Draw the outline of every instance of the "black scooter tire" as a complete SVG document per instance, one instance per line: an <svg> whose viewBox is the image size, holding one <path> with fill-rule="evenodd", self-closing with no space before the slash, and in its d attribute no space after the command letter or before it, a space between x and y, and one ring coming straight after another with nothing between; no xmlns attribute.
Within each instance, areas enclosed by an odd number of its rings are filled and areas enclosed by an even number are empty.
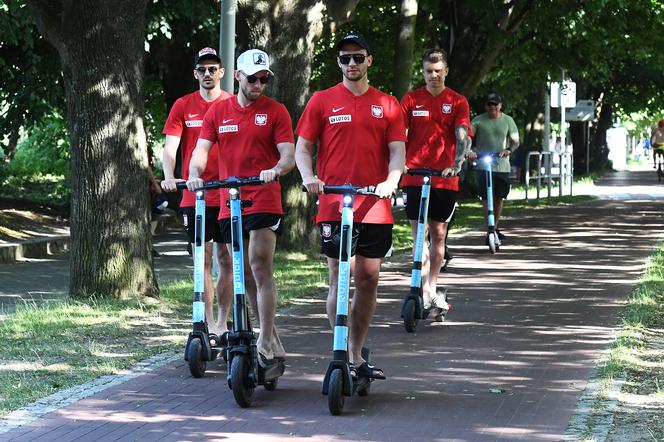
<svg viewBox="0 0 664 442"><path fill-rule="evenodd" d="M203 358L203 347L200 338L196 337L191 340L187 348L187 355L188 363L191 375L195 378L200 378L204 376L206 369L206 362Z"/></svg>
<svg viewBox="0 0 664 442"><path fill-rule="evenodd" d="M332 415L340 415L343 410L345 401L344 388L344 373L342 369L338 368L333 370L331 374L330 373L328 392L328 404L329 410Z"/></svg>
<svg viewBox="0 0 664 442"><path fill-rule="evenodd" d="M247 355L240 354L233 357L231 365L231 386L236 403L242 408L246 408L250 406L254 389L253 387L248 387L249 361Z"/></svg>
<svg viewBox="0 0 664 442"><path fill-rule="evenodd" d="M408 299L405 304L403 310L403 321L405 329L408 333L412 333L416 330L418 322L416 305L416 301L413 299Z"/></svg>

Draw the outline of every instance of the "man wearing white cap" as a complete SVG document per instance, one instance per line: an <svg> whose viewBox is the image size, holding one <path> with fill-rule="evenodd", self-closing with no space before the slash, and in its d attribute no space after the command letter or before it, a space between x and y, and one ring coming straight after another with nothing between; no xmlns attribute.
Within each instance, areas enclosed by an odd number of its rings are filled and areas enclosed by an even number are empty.
<svg viewBox="0 0 664 442"><path fill-rule="evenodd" d="M284 213L281 202L281 189L277 179L291 171L294 166L294 139L290 115L284 105L264 95L264 88L274 75L269 66L269 56L259 49L251 49L238 56L235 77L239 84L239 90L236 97L215 104L207 112L190 165L188 188L192 190L202 185L201 174L205 167L210 150L216 141L219 151L219 178L223 179L232 176L246 177L259 175L266 185L260 186L247 186L242 188L242 199L252 200L252 205L243 209L243 236L249 240L244 242L246 265L246 287L252 307L257 315L260 323L260 333L257 342L260 364L264 367L286 356L274 326L277 293L273 273L273 260L277 236L281 232ZM230 246L231 238L230 210L225 203L229 198L227 189L221 189L221 207L219 215L219 223L223 241Z"/></svg>

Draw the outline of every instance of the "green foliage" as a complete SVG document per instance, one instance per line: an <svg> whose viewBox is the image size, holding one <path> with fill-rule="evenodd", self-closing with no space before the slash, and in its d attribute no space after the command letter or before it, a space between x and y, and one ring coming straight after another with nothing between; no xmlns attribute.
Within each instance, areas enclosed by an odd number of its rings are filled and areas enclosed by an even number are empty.
<svg viewBox="0 0 664 442"><path fill-rule="evenodd" d="M52 114L44 117L30 128L26 138L20 142L13 160L7 165L6 172L18 178L23 177L27 179L37 176L50 175L68 177L70 173L70 152L67 123L61 115Z"/></svg>

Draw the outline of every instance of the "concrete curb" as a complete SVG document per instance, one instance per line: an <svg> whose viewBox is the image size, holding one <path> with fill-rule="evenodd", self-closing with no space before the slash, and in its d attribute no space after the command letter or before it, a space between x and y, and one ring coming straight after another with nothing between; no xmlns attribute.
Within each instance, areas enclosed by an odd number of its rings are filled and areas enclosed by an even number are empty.
<svg viewBox="0 0 664 442"><path fill-rule="evenodd" d="M56 236L36 239L7 244L0 245L0 263L13 263L24 258L42 258L69 250L70 235L67 235Z"/></svg>

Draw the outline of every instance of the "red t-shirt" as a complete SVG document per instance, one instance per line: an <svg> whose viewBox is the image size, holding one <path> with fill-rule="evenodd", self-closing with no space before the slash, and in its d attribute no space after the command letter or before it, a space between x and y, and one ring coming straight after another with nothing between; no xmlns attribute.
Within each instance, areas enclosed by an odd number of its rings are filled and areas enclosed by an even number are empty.
<svg viewBox="0 0 664 442"><path fill-rule="evenodd" d="M182 162L181 171L181 179L188 179L189 173L189 166L193 151L196 145L200 130L203 123L203 117L212 104L233 96L233 95L223 90L220 95L215 101L211 102L204 100L199 91L186 95L178 99L172 107L162 132L166 135L181 137L180 148ZM207 164L202 176L203 180L208 181L218 179L218 153L216 148L209 156ZM193 207L195 203L195 195L188 190L184 190L182 196L180 207ZM219 207L219 191L206 192L206 205L213 207Z"/></svg>
<svg viewBox="0 0 664 442"><path fill-rule="evenodd" d="M406 168L429 168L439 170L453 167L456 153L456 141L455 126L467 126L470 136L471 126L468 101L465 97L447 87L437 96L433 96L426 88L426 86L409 92L402 98L401 105L406 126L408 130L408 140L406 146ZM445 178L439 177L432 177L431 184L433 188L446 189L458 191L458 177ZM403 174L400 184L401 187L422 185L422 177Z"/></svg>
<svg viewBox="0 0 664 442"><path fill-rule="evenodd" d="M360 186L376 185L386 180L389 172L389 142L405 141L405 130L399 104L395 98L372 87L365 93L357 97L341 83L333 87L314 93L307 105L299 121L296 131L299 137L318 143L316 166L318 176L325 184L334 185L349 183ZM354 206L354 221L359 222L381 224L393 224L390 200L372 197L356 196ZM317 222L341 220L341 195L319 195Z"/></svg>
<svg viewBox="0 0 664 442"><path fill-rule="evenodd" d="M215 103L206 114L199 138L218 143L219 159L218 176L222 179L232 176L243 177L256 176L263 170L273 168L281 158L276 145L280 143L293 143L294 139L290 115L284 105L270 98L263 96L246 107L240 106L236 97ZM243 214L261 213L283 214L280 186L278 182L260 186L246 186L241 188L241 199L253 201L252 206L243 209ZM220 189L221 202L219 219L230 218L230 209L225 205L229 198L227 189Z"/></svg>

